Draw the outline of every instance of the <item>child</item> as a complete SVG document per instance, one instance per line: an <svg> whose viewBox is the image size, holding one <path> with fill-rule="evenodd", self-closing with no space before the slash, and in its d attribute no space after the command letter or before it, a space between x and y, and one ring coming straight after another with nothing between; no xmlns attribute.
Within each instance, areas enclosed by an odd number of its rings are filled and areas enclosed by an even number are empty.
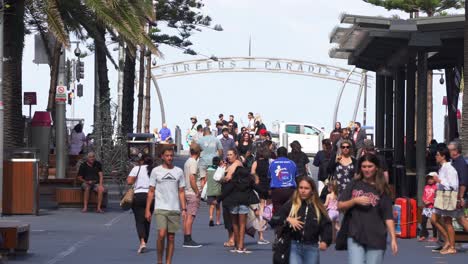
<svg viewBox="0 0 468 264"><path fill-rule="evenodd" d="M224 175L225 165L224 161L219 157L215 156L212 161L212 165L209 166L207 170L207 202L210 207L209 210L209 218L210 216L209 226L214 226L213 215L216 208L216 225L220 225L220 217L221 213L219 204L215 204L214 202L221 194L221 186L222 176ZM221 175L221 178L218 176Z"/></svg>
<svg viewBox="0 0 468 264"><path fill-rule="evenodd" d="M333 237L335 237L336 231L340 229L339 220L339 213L337 208L338 200L338 187L337 182L332 180L328 183L327 187L329 194L327 194L326 199L324 206L326 207L328 214L329 217L332 222L333 230Z"/></svg>
<svg viewBox="0 0 468 264"><path fill-rule="evenodd" d="M420 242L424 241L435 242L437 241L437 229L433 226L433 237L428 239L427 238L429 234L426 226L428 219L431 219L437 187L434 177L438 175L436 172L430 172L426 177L426 183L422 199L425 206L422 212L421 229L420 236L418 240Z"/></svg>

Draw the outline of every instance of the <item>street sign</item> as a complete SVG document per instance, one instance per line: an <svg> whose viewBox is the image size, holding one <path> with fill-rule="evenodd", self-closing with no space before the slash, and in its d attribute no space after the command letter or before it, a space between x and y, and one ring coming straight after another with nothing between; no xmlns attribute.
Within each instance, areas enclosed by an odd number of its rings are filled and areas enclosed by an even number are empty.
<svg viewBox="0 0 468 264"><path fill-rule="evenodd" d="M55 101L58 102L66 102L67 100L67 88L64 86L57 86L56 90L56 94Z"/></svg>
<svg viewBox="0 0 468 264"><path fill-rule="evenodd" d="M37 99L36 92L24 92L23 103L25 105L37 105Z"/></svg>

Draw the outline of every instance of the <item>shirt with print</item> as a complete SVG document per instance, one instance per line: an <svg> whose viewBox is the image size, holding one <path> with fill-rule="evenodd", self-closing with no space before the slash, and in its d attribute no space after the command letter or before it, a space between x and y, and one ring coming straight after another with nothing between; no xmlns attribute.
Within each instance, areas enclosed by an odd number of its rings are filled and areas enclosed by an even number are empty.
<svg viewBox="0 0 468 264"><path fill-rule="evenodd" d="M155 188L155 209L159 209L173 211L180 211L179 188L184 188L186 184L182 169L178 167L174 167L170 169L165 168L161 165L152 170L149 185Z"/></svg>
<svg viewBox="0 0 468 264"><path fill-rule="evenodd" d="M422 198L423 202L430 202L427 204L425 204L425 207L428 208L433 208L434 206L434 201L436 193L437 187L436 183L431 185L427 184L426 186L425 184L423 196Z"/></svg>
<svg viewBox="0 0 468 264"><path fill-rule="evenodd" d="M141 165L143 166L137 166L133 167L129 174L129 177L136 177L136 180L134 186L134 193L147 193L149 189L149 177L147 167L149 166L145 165Z"/></svg>
<svg viewBox="0 0 468 264"><path fill-rule="evenodd" d="M270 165L269 170L269 174L271 179L270 186L272 188L295 188L296 184L295 180L297 173L297 168L294 162L285 157L280 157L273 161Z"/></svg>
<svg viewBox="0 0 468 264"><path fill-rule="evenodd" d="M387 234L386 220L393 220L392 202L391 198L385 194L380 194L374 186L361 180L359 180L350 182L346 187L339 197L339 201L347 201L357 197L364 196L370 198L371 204L367 206L357 205L349 209L350 213L349 228L348 237L351 237L360 244L370 249L375 249L386 250Z"/></svg>
<svg viewBox="0 0 468 264"><path fill-rule="evenodd" d="M199 165L203 166L207 166L212 164L212 158L218 155L218 151L223 149L220 140L210 134L199 139L198 143L202 151L200 157L199 161Z"/></svg>
<svg viewBox="0 0 468 264"><path fill-rule="evenodd" d="M195 193L190 183L190 179L191 175L195 175L195 179L197 187L199 192L201 192L201 185L200 174L198 168L198 161L191 157L185 162L184 167L184 173L186 185L185 186L185 193L187 194L191 194L195 195Z"/></svg>

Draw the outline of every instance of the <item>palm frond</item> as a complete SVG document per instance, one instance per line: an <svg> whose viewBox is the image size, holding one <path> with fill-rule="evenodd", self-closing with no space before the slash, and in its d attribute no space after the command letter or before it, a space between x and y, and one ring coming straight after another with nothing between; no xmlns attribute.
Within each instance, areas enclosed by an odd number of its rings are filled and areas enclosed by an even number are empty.
<svg viewBox="0 0 468 264"><path fill-rule="evenodd" d="M58 6L57 0L46 0L44 7L44 12L47 16L47 21L50 32L52 32L56 38L62 45L66 47L70 47L70 43L69 36L65 28Z"/></svg>

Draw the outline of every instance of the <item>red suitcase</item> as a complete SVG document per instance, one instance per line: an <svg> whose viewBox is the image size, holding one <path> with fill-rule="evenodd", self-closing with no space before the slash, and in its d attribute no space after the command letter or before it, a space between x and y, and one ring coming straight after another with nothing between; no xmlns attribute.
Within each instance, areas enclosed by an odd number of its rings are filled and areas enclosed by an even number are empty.
<svg viewBox="0 0 468 264"><path fill-rule="evenodd" d="M415 238L417 235L417 204L415 199L405 198L397 198L395 201L394 209L395 227L396 233L398 237L403 238Z"/></svg>

